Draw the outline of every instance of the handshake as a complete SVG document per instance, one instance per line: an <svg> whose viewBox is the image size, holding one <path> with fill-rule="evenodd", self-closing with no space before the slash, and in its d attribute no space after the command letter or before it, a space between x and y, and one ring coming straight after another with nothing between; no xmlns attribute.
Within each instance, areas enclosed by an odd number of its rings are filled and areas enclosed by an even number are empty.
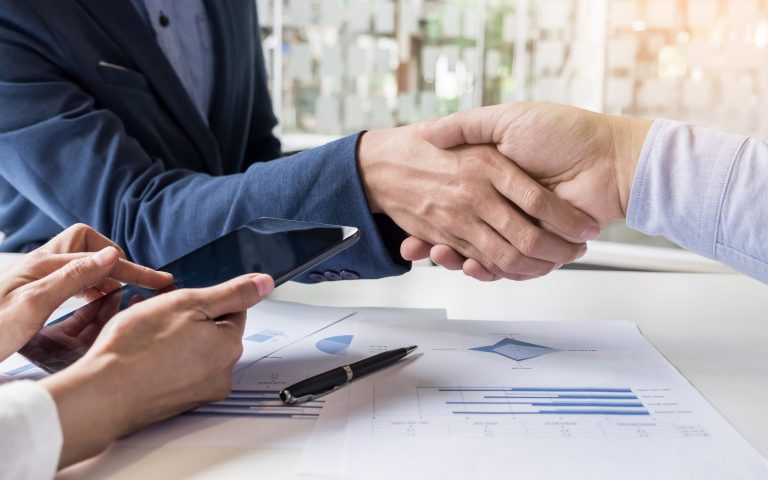
<svg viewBox="0 0 768 480"><path fill-rule="evenodd" d="M392 130L368 132L361 138L358 157L363 186L373 213L385 213L410 235L401 245L401 255L409 261L430 257L436 263L483 281L502 279L525 280L544 275L586 254L586 241L596 239L603 225L625 218L636 165L651 121L604 115L566 106L534 103L513 103L459 112L438 120Z"/></svg>

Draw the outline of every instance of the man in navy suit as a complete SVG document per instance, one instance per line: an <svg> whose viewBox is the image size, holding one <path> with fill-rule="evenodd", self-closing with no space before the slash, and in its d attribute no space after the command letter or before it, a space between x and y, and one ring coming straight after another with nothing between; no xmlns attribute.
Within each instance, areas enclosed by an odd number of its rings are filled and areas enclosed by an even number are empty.
<svg viewBox="0 0 768 480"><path fill-rule="evenodd" d="M288 158L280 158L280 144L271 132L276 123L269 98L254 0L4 0L0 12L0 228L5 234L0 251L29 251L76 222L88 223L123 246L130 259L156 267L257 217L266 216L357 226L363 233L362 241L301 280L368 278L400 274L409 267L398 251L406 232L431 244L451 247L489 272L487 278L529 278L541 275L583 254L586 240L597 236L596 223L529 178L490 145L441 150L424 141L417 126L357 134Z"/></svg>

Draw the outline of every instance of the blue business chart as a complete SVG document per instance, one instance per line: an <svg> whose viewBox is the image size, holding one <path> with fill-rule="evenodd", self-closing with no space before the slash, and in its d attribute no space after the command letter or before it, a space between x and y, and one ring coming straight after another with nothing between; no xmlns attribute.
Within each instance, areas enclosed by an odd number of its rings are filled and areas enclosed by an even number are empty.
<svg viewBox="0 0 768 480"><path fill-rule="evenodd" d="M346 353L353 339L353 335L342 335L325 338L320 340L315 344L316 348L322 352L334 355L340 355Z"/></svg>
<svg viewBox="0 0 768 480"><path fill-rule="evenodd" d="M548 347L524 342L510 338L505 338L495 344L472 348L470 350L494 353L498 354L516 361L521 361L533 358L550 353L556 352L559 350Z"/></svg>

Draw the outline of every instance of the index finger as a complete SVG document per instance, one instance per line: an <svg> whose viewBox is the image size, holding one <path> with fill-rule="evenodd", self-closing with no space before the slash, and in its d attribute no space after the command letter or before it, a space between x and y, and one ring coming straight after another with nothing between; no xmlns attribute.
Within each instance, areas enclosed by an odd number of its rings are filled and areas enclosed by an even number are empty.
<svg viewBox="0 0 768 480"><path fill-rule="evenodd" d="M159 271L130 262L120 257L115 265L109 273L109 278L125 283L131 284L153 289L159 289L168 286L173 280L173 276L169 273ZM54 270L62 267L68 263L74 260L92 255L90 252L79 252L77 253L63 253L51 255L39 261L39 265L43 265L50 270Z"/></svg>
<svg viewBox="0 0 768 480"><path fill-rule="evenodd" d="M121 258L127 258L125 253L119 245L89 226L81 223L77 223L69 227L54 237L38 249L41 251L51 253L65 253L88 252L98 251L109 246L116 248Z"/></svg>
<svg viewBox="0 0 768 480"><path fill-rule="evenodd" d="M173 275L169 273L156 270L131 262L122 258L120 258L114 268L110 273L110 278L126 283L154 289L159 289L168 286L173 280Z"/></svg>

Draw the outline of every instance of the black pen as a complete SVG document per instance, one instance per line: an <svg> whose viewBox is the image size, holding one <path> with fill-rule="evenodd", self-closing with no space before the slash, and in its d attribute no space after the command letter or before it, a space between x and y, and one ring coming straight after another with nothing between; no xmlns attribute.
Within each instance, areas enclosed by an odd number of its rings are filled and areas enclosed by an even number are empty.
<svg viewBox="0 0 768 480"><path fill-rule="evenodd" d="M301 381L288 387L280 392L280 397L284 404L294 404L309 401L334 391L352 380L388 366L400 360L415 350L418 346L410 346L380 353L360 361L325 372Z"/></svg>

